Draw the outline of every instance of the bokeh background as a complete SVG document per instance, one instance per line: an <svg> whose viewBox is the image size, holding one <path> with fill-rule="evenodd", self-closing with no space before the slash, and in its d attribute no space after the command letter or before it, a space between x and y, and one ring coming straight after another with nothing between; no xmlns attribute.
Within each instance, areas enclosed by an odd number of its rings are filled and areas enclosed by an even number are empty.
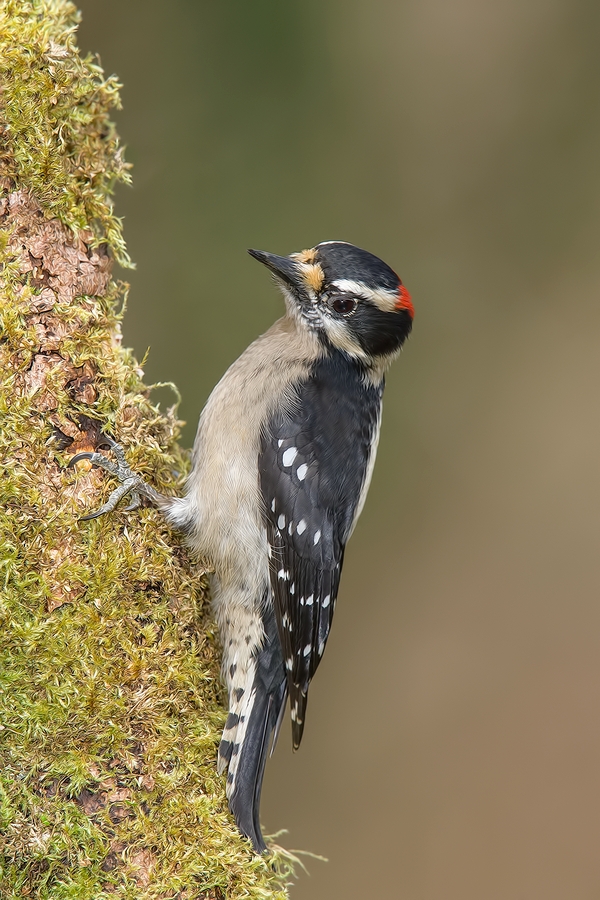
<svg viewBox="0 0 600 900"><path fill-rule="evenodd" d="M287 827L281 843L327 856L328 864L311 859L292 892L293 900L378 897L405 900L591 900L600 897L600 425L598 411L600 328L600 52L600 5L594 0L221 0L79 0L84 15L79 41L125 82L119 128L133 166L134 187L119 189L117 201L136 268L124 336L141 358L149 345L148 380L177 382L190 446L199 412L215 381L248 343L281 313L282 303L265 270L244 253L249 246L284 254L330 238L348 240L378 253L400 273L417 306L414 334L389 376L380 452L368 503L350 545L332 637L312 690L304 746L293 757L285 734L267 771L262 817L268 832Z"/></svg>

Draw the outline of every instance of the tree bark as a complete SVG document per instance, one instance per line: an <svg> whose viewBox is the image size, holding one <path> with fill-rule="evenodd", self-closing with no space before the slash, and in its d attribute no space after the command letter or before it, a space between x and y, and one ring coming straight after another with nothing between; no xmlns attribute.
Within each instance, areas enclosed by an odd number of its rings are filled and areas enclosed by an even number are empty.
<svg viewBox="0 0 600 900"><path fill-rule="evenodd" d="M151 507L80 523L79 518L102 503L115 482L87 464L66 470L71 455L97 447L104 431L122 442L132 466L165 493L174 492L185 472L186 458L177 446L178 424L174 409L163 413L151 403L139 365L121 345L119 322L125 287L111 279L112 260L129 263L119 223L109 199L115 181L129 178L108 109L118 103L118 85L89 58L81 59L74 41L77 9L65 0L1 0L0 5L0 265L0 897L71 898L284 898L289 866L281 854L258 859L238 833L227 810L223 780L215 772L216 747L223 722L218 648L207 605L206 582L178 539Z"/></svg>

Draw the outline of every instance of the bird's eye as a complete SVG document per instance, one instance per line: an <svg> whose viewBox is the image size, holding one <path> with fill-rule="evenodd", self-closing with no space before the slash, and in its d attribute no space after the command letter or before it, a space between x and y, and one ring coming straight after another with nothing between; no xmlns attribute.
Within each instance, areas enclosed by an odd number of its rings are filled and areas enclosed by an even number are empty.
<svg viewBox="0 0 600 900"><path fill-rule="evenodd" d="M343 295L334 295L329 298L328 303L331 309L338 313L338 314L347 315L351 314L356 308L358 302L356 298Z"/></svg>

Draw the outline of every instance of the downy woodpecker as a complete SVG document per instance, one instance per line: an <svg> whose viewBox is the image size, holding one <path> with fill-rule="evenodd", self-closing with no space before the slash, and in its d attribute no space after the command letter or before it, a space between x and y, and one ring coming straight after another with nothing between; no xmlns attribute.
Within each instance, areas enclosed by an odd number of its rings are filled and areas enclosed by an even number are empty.
<svg viewBox="0 0 600 900"><path fill-rule="evenodd" d="M284 295L286 313L234 362L214 389L200 417L186 492L182 499L161 496L128 468L121 447L110 440L117 464L98 453L76 455L70 464L85 458L115 474L122 482L106 504L86 519L109 512L128 491L137 503L141 494L157 505L172 525L184 531L192 551L212 565L212 601L224 648L222 669L229 695L229 712L219 749L218 771L227 770L227 797L239 830L250 839L257 853L266 849L259 822L259 805L266 758L277 738L289 696L294 749L300 745L304 726L309 685L323 655L335 608L345 547L365 502L378 442L385 371L410 333L414 311L410 296L393 270L377 257L346 242L332 241L286 257L250 249L250 254L270 269Z"/></svg>

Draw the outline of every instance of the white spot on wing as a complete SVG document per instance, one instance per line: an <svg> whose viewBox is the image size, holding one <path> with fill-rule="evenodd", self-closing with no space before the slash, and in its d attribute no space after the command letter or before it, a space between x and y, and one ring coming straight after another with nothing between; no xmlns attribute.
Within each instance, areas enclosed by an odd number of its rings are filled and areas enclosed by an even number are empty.
<svg viewBox="0 0 600 900"><path fill-rule="evenodd" d="M297 467L296 473L297 477L301 482L306 477L308 466L304 463Z"/></svg>
<svg viewBox="0 0 600 900"><path fill-rule="evenodd" d="M314 535L313 542L314 546L315 545L320 541L321 535L321 531L317 530Z"/></svg>
<svg viewBox="0 0 600 900"><path fill-rule="evenodd" d="M312 645L308 644L304 647L303 654L305 657L309 655L310 655L311 650L311 646Z"/></svg>
<svg viewBox="0 0 600 900"><path fill-rule="evenodd" d="M307 606L313 605L314 599L314 595L311 594L310 596L306 598L306 602L305 600Z"/></svg>
<svg viewBox="0 0 600 900"><path fill-rule="evenodd" d="M322 608L325 608L329 606L330 600L330 595L326 595L321 604Z"/></svg>
<svg viewBox="0 0 600 900"><path fill-rule="evenodd" d="M300 535L306 530L307 524L305 520L301 519L298 524L297 527L297 533Z"/></svg>
<svg viewBox="0 0 600 900"><path fill-rule="evenodd" d="M271 509L275 513L276 503L275 499L272 500Z"/></svg>
<svg viewBox="0 0 600 900"><path fill-rule="evenodd" d="M286 570L282 568L278 573L278 578L281 580L289 580L290 575L289 571Z"/></svg>
<svg viewBox="0 0 600 900"><path fill-rule="evenodd" d="M278 518L278 527L281 529L285 528L286 521L285 517L282 513Z"/></svg>
<svg viewBox="0 0 600 900"><path fill-rule="evenodd" d="M296 447L287 448L284 452L282 456L282 462L285 467L290 467L293 463L296 457L298 452Z"/></svg>

